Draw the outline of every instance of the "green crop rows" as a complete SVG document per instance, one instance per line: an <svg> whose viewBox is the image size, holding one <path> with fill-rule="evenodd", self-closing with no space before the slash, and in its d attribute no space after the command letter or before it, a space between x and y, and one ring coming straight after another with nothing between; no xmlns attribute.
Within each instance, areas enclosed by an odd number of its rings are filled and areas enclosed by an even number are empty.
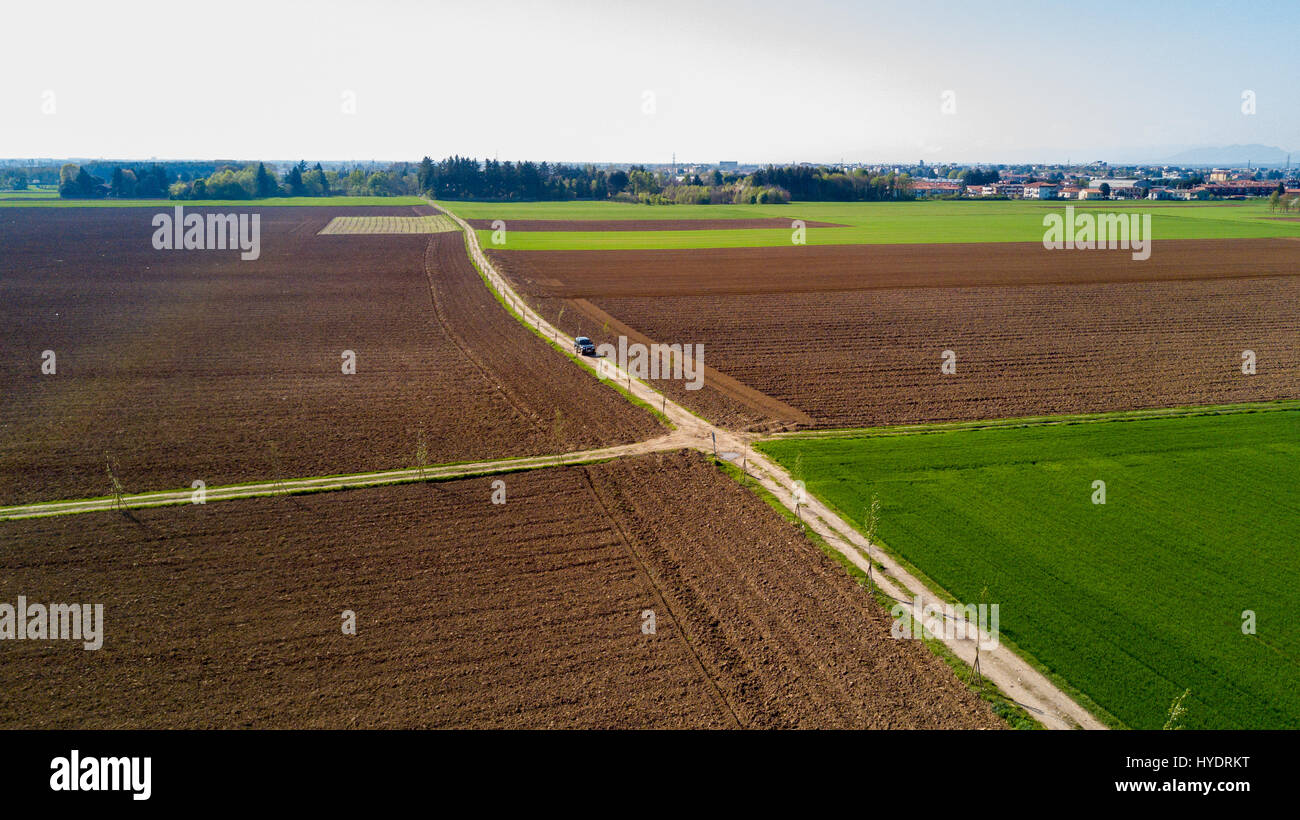
<svg viewBox="0 0 1300 820"><path fill-rule="evenodd" d="M989 602L1000 604L1002 638L1100 706L1110 722L1134 728L1161 728L1173 697L1190 688L1188 728L1300 728L1300 411L1291 406L1263 412L981 429L934 430L920 434L870 434L780 439L758 446L805 480L810 491L859 525L874 493L882 500L878 541L961 603L978 603L986 587ZM1243 612L1255 613L1256 634L1243 633ZM1105 504L1094 504L1094 481L1105 481Z"/></svg>
<svg viewBox="0 0 1300 820"><path fill-rule="evenodd" d="M489 203L449 202L439 203L466 219L504 219L507 226L505 245L493 245L491 230L479 231L483 247L510 250L644 249L790 246L790 229L760 229L652 231L510 231L509 220L619 220L784 218L840 224L848 227L806 229L806 244L974 243L979 242L1042 242L1044 214L1063 213L1068 204L1081 211L1150 213L1152 217L1151 233L1154 239L1220 239L1300 236L1300 222L1275 218L1264 201L1202 203L1154 202L1114 202L936 201L868 203L793 203L781 205L657 206L596 202Z"/></svg>

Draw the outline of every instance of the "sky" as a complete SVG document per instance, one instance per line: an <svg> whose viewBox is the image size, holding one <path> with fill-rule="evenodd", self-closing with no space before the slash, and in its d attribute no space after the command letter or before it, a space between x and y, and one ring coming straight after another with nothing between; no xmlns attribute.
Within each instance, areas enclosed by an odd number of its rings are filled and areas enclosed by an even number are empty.
<svg viewBox="0 0 1300 820"><path fill-rule="evenodd" d="M125 0L115 3L44 0L0 9L6 35L0 61L0 157L401 160L452 155L578 162L782 162L978 162L1151 161L1196 146L1260 143L1300 152L1300 85L1294 79L1294 33L1300 29L1300 2L960 2L676 2L416 2L409 0L184 3ZM1253 113L1243 112L1245 92L1252 92Z"/></svg>

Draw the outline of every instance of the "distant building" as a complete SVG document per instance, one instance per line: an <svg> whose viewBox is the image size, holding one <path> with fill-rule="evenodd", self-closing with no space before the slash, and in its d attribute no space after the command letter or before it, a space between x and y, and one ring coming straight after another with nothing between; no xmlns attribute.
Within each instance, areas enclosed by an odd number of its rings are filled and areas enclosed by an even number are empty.
<svg viewBox="0 0 1300 820"><path fill-rule="evenodd" d="M911 184L912 193L916 196L960 196L964 189L964 184L957 180L948 180L914 179Z"/></svg>
<svg viewBox="0 0 1300 820"><path fill-rule="evenodd" d="M1089 187L1094 189L1099 188L1103 184L1108 184L1110 190L1113 192L1123 189L1133 188L1138 184L1138 179L1112 179L1100 178L1089 181Z"/></svg>
<svg viewBox="0 0 1300 820"><path fill-rule="evenodd" d="M1212 196L1267 196L1277 189L1277 181L1231 180L1226 182L1214 183L1204 186Z"/></svg>
<svg viewBox="0 0 1300 820"><path fill-rule="evenodd" d="M1079 190L1078 199L1081 200L1099 200L1104 198L1099 187L1090 187Z"/></svg>
<svg viewBox="0 0 1300 820"><path fill-rule="evenodd" d="M719 169L726 170L734 170L738 168L738 161L720 161L718 164Z"/></svg>
<svg viewBox="0 0 1300 820"><path fill-rule="evenodd" d="M1036 182L1023 185L1023 197L1026 199L1055 199L1057 195L1058 186L1052 183L1044 182Z"/></svg>

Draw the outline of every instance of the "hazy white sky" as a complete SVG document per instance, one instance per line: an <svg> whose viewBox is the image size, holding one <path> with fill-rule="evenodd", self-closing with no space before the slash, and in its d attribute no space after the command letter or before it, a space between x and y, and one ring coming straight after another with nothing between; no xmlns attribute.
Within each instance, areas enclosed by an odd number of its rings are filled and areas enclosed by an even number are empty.
<svg viewBox="0 0 1300 820"><path fill-rule="evenodd" d="M127 0L120 2L26 2L3 7L5 43L0 49L0 157L416 159L425 154L578 161L687 161L1050 161L1161 157L1187 146L1259 143L1300 150L1300 86L1294 78L1294 35L1300 28L1300 2L895 2L415 2L411 0L186 3ZM1255 115L1241 113L1244 90L1255 92ZM943 91L953 91L956 113L942 113Z"/></svg>

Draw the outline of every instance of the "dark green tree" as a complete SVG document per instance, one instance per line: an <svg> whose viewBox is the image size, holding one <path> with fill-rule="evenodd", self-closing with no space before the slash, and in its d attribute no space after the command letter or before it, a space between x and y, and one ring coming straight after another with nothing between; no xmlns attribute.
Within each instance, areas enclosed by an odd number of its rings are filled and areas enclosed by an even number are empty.
<svg viewBox="0 0 1300 820"><path fill-rule="evenodd" d="M305 190L303 183L301 163L292 167L285 177L285 183L290 196L304 196Z"/></svg>
<svg viewBox="0 0 1300 820"><path fill-rule="evenodd" d="M417 174L417 180L420 192L425 195L432 196L436 196L436 169L434 163L427 155L420 162Z"/></svg>
<svg viewBox="0 0 1300 820"><path fill-rule="evenodd" d="M256 173L255 181L256 193L259 198L271 197L277 194L279 190L278 186L274 178L266 169L263 163L259 162Z"/></svg>

